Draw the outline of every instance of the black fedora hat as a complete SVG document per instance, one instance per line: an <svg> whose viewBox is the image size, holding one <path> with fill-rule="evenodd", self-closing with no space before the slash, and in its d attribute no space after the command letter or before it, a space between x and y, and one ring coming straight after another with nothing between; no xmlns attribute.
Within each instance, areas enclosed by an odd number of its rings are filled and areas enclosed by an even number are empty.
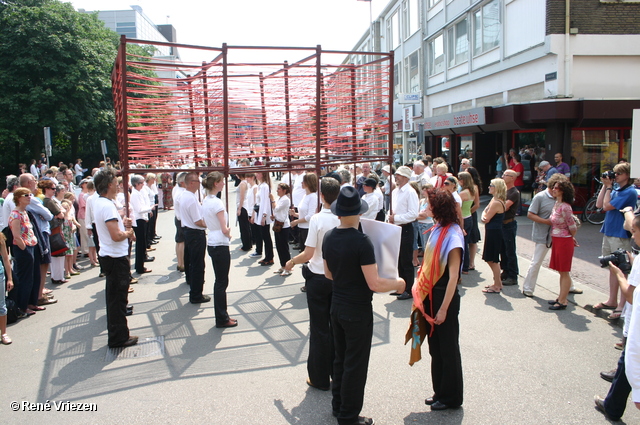
<svg viewBox="0 0 640 425"><path fill-rule="evenodd" d="M344 217L363 214L368 210L368 205L366 202L362 202L359 194L355 188L351 186L344 186L340 191L338 198L332 203L331 208L332 213L340 217Z"/></svg>

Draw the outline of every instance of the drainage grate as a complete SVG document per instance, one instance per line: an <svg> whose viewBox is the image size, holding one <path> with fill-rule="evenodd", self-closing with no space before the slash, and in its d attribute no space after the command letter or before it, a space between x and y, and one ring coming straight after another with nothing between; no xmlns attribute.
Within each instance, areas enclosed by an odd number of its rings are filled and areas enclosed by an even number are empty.
<svg viewBox="0 0 640 425"><path fill-rule="evenodd" d="M162 357L164 354L164 336L160 336L141 340L135 345L130 347L108 348L105 358L106 363L116 360L156 357Z"/></svg>

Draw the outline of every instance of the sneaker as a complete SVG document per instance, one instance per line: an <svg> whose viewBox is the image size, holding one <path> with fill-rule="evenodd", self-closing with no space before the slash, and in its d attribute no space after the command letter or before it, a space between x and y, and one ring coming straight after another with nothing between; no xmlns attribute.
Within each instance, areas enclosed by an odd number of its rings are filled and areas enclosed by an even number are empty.
<svg viewBox="0 0 640 425"><path fill-rule="evenodd" d="M523 291L523 295L527 297L533 297L533 292L531 291L525 291L527 290ZM504 282L503 283L504 285Z"/></svg>
<svg viewBox="0 0 640 425"><path fill-rule="evenodd" d="M262 254L260 253L255 252L251 254L248 256L254 258L257 257L262 257Z"/></svg>

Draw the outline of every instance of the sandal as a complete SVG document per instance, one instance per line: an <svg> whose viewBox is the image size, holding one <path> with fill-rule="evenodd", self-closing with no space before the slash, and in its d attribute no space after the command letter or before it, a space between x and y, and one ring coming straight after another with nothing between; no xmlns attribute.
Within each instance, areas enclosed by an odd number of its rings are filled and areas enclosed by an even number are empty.
<svg viewBox="0 0 640 425"><path fill-rule="evenodd" d="M596 310L608 309L609 310L615 310L616 306L615 305L613 306L608 305L602 302L599 303L593 306L593 309Z"/></svg>
<svg viewBox="0 0 640 425"><path fill-rule="evenodd" d="M284 272L284 268L281 267L281 268L276 271L272 272L275 274L280 274Z"/></svg>
<svg viewBox="0 0 640 425"><path fill-rule="evenodd" d="M8 345L12 343L12 341L10 337L5 333L6 334L2 334L0 338L0 342L5 345Z"/></svg>
<svg viewBox="0 0 640 425"><path fill-rule="evenodd" d="M284 277L289 276L293 273L292 272L288 270L283 270L280 274L280 276Z"/></svg>
<svg viewBox="0 0 640 425"><path fill-rule="evenodd" d="M616 320L620 318L622 313L622 311L620 310L614 310L608 317L608 319L612 320Z"/></svg>
<svg viewBox="0 0 640 425"><path fill-rule="evenodd" d="M563 310L567 308L568 304L562 304L558 302L553 303L555 304L549 306L549 309L552 310Z"/></svg>
<svg viewBox="0 0 640 425"><path fill-rule="evenodd" d="M483 288L482 292L488 294L498 294L502 291L500 290L496 290L490 287L488 287L484 289Z"/></svg>

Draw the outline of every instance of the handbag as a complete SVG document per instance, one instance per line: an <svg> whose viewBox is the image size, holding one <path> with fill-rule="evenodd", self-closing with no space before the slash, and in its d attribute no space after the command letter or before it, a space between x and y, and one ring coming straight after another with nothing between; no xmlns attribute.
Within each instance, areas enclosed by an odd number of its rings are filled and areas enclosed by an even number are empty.
<svg viewBox="0 0 640 425"><path fill-rule="evenodd" d="M274 220L273 229L274 232L281 232L282 228L283 228L284 222L278 221L279 220Z"/></svg>
<svg viewBox="0 0 640 425"><path fill-rule="evenodd" d="M51 255L57 257L64 256L66 251L69 249L65 241L61 231L61 227L57 227L53 229L49 239Z"/></svg>

